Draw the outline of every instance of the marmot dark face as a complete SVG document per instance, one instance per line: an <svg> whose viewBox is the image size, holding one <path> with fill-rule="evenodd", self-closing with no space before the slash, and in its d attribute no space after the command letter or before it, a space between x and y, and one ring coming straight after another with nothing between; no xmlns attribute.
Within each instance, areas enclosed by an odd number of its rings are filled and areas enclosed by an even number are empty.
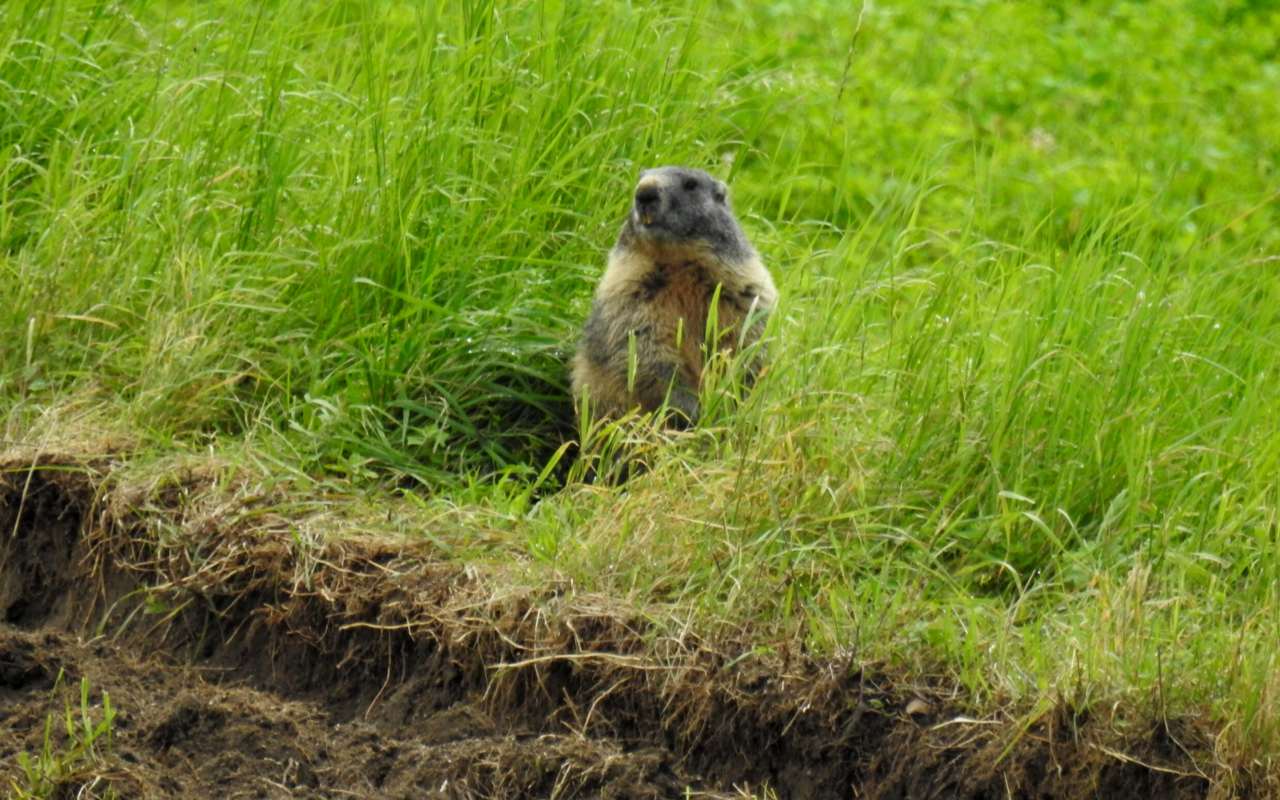
<svg viewBox="0 0 1280 800"><path fill-rule="evenodd" d="M727 185L702 170L670 166L642 170L634 195L634 203L618 242L648 240L658 244L703 242L724 259L731 262L749 257L754 251L729 206Z"/></svg>

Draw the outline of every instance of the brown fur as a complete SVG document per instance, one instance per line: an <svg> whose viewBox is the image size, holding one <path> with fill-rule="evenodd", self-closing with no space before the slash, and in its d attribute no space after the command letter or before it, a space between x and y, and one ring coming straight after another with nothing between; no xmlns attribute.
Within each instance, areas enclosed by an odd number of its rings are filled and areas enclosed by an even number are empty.
<svg viewBox="0 0 1280 800"><path fill-rule="evenodd" d="M666 404L686 419L675 422L696 423L699 414L698 397L707 357L716 352L734 353L758 340L778 295L769 274L728 208L724 184L699 171L664 167L644 172L637 188L637 201L607 262L573 367L572 388L581 414L584 391L592 416L617 418L631 411L651 412ZM716 307L718 340L705 343L708 318L718 288L720 297ZM754 321L744 335L741 328L750 316ZM634 377L630 373L633 347L635 356Z"/></svg>

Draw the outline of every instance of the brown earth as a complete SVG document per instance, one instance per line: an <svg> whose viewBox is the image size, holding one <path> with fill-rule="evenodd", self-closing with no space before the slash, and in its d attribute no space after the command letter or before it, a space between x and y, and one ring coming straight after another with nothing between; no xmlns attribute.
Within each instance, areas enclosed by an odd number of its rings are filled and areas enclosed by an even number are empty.
<svg viewBox="0 0 1280 800"><path fill-rule="evenodd" d="M301 536L281 498L191 472L136 486L112 478L112 462L46 457L0 463L0 784L14 797L35 785L17 756L39 757L44 745L65 763L40 789L51 797L490 798L661 798L770 796L785 798L1188 798L1262 795L1213 758L1209 725L1183 720L1126 726L1062 706L1013 718L970 720L948 697L947 687L908 686L855 657L815 661L776 641L764 656L747 641L710 641L665 633L640 616L551 585L534 594L500 590L478 570L437 560L429 544L374 540L356 533L320 540ZM114 718L89 751L83 740L103 720L105 693Z"/></svg>

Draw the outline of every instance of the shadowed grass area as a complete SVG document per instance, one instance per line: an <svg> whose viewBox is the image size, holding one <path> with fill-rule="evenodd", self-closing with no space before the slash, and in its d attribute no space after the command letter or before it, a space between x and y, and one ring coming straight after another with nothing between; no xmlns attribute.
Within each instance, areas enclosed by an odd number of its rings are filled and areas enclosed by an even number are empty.
<svg viewBox="0 0 1280 800"><path fill-rule="evenodd" d="M0 9L0 188L0 383L6 439L39 442L80 425L125 432L150 456L209 447L309 490L415 484L406 501L445 553L646 603L669 603L701 625L801 637L809 648L887 660L912 674L953 678L979 713L1031 713L1045 697L1102 713L1204 716L1220 728L1218 759L1240 774L1271 775L1280 744L1276 695L1277 544L1280 156L1280 16L1260 4L883 4L724 2L698 6L550 1L458 5L157 3L133 13L102 3L9 4ZM639 167L662 163L702 165L732 182L736 207L784 292L771 326L772 368L740 403L730 382L708 381L706 424L678 437L626 430L651 467L622 491L577 483L562 445L578 436L565 393L567 360Z"/></svg>

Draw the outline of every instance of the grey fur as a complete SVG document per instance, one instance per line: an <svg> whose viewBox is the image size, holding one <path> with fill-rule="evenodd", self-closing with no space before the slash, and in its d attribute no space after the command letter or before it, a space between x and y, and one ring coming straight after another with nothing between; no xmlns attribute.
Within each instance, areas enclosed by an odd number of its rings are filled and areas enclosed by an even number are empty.
<svg viewBox="0 0 1280 800"><path fill-rule="evenodd" d="M598 287L573 366L573 395L581 414L584 391L594 417L618 417L634 410L651 413L665 403L683 418L671 420L678 425L696 422L699 415L699 387L707 356L718 350L735 351L758 340L777 295L771 277L730 209L727 185L705 172L680 166L642 170L631 207ZM705 341L708 311L719 288L718 322L719 340L708 345ZM750 318L751 324L744 334L740 327ZM634 351L635 369L631 376L631 358Z"/></svg>

